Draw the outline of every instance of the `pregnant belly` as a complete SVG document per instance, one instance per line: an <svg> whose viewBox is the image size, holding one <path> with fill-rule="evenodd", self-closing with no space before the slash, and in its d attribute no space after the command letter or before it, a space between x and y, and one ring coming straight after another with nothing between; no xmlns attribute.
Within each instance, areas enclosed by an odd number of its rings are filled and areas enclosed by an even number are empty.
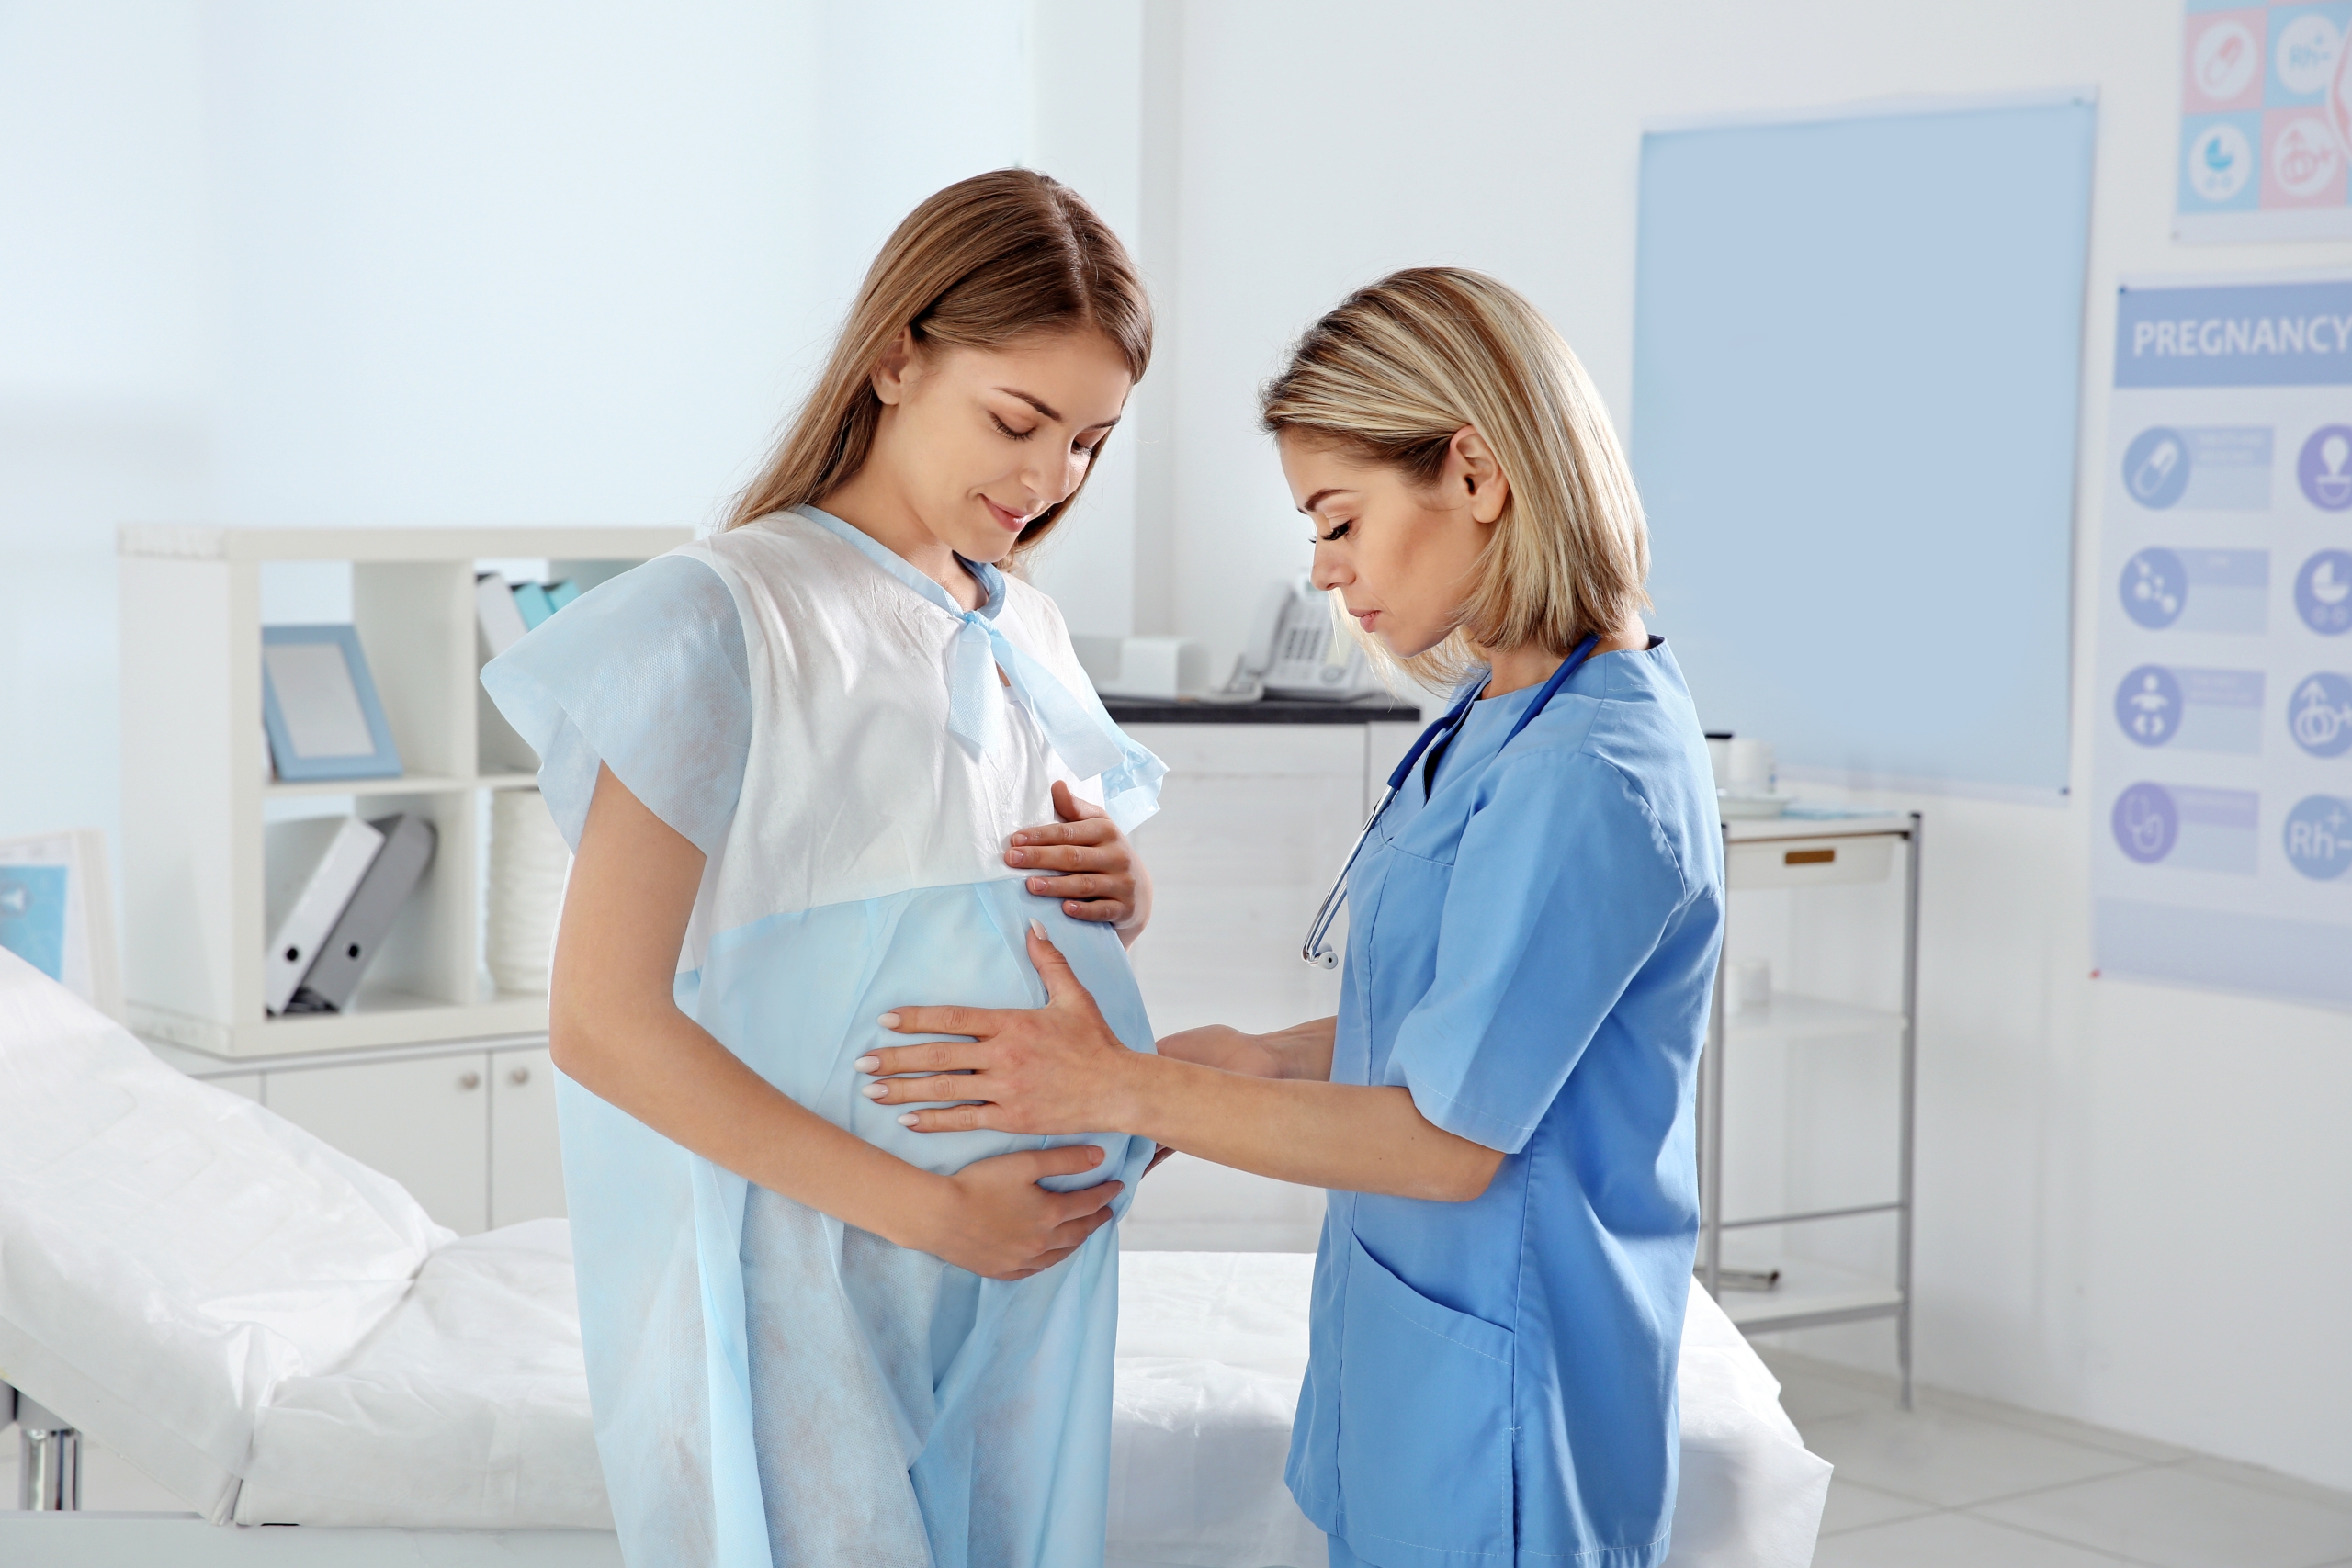
<svg viewBox="0 0 2352 1568"><path fill-rule="evenodd" d="M1065 1190L1120 1175L1131 1153L1125 1134L1023 1135L987 1131L920 1134L897 1122L902 1107L876 1105L861 1092L867 1080L852 1064L876 1047L920 1039L883 1031L875 1020L895 1007L952 1004L989 1008L1035 1008L1044 1004L1046 992L1025 952L1026 922L1040 919L1122 1041L1133 1049L1152 1050L1152 1034L1124 949L1106 926L1069 919L1057 901L1028 895L1019 879L1006 877L770 917L713 938L691 1008L695 1020L786 1095L836 1124L922 1168L945 1175L978 1159L1014 1150L1092 1142L1107 1155L1094 1171L1046 1183Z"/></svg>

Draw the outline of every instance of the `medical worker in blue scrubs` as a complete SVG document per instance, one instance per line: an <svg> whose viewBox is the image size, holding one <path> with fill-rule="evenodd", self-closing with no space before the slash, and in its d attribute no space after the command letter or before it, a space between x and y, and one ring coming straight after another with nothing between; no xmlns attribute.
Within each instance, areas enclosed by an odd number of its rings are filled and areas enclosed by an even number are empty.
<svg viewBox="0 0 2352 1568"><path fill-rule="evenodd" d="M1640 621L1648 552L1638 496L1599 398L1564 342L1524 299L1489 278L1454 269L1413 269L1359 291L1306 333L1262 400L1297 506L1316 525L1314 571L1377 647L1415 674L1455 683L1458 697L1407 761L1345 876L1348 925L1340 1014L1264 1036L1213 1026L1164 1039L1157 1057L1122 1049L1041 931L1028 943L1052 1000L1035 1011L903 1007L881 1021L899 1032L972 1038L890 1048L861 1060L874 1099L911 1106L910 1126L1048 1134L1110 1127L1223 1164L1331 1190L1314 1286L1312 1349L1286 1475L1301 1508L1329 1535L1333 1566L1651 1568L1667 1556L1677 1476L1677 1362L1697 1226L1692 1094L1724 914L1718 818L1701 728L1673 655Z"/></svg>

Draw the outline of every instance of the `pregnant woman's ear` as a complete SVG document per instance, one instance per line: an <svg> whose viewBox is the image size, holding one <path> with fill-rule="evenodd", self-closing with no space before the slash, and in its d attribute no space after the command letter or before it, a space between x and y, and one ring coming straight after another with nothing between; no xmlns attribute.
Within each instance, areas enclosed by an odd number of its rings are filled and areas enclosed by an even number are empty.
<svg viewBox="0 0 2352 1568"><path fill-rule="evenodd" d="M1131 945L1148 921L1151 903L1151 879L1129 840L1102 807L1076 795L1067 783L1057 781L1051 788L1057 821L1015 832L1005 852L1005 864L1032 873L1025 881L1030 893L1061 899L1064 912L1074 919L1112 925L1125 945Z"/></svg>

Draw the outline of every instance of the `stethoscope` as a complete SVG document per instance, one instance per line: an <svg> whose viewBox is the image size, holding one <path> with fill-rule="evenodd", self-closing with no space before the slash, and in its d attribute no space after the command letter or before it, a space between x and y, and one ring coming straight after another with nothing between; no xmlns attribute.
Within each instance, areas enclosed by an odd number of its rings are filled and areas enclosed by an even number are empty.
<svg viewBox="0 0 2352 1568"><path fill-rule="evenodd" d="M1345 904L1348 876L1380 818L1430 746L1457 728L1486 685L1483 682L1461 697L1446 714L1425 729L1388 777L1385 791L1361 829L1330 889L1317 909L1301 950L1303 960L1310 964L1327 968L1337 967L1340 955L1327 944L1329 931ZM1598 644L1598 634L1589 634L1546 681L1501 742L1504 748L1535 717Z"/></svg>

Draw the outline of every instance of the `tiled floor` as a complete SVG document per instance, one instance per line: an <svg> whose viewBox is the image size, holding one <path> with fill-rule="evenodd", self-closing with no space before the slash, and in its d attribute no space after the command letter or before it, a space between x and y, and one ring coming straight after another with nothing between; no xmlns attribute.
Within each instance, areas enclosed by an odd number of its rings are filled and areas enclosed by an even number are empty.
<svg viewBox="0 0 2352 1568"><path fill-rule="evenodd" d="M1895 1407L1892 1382L1758 1346L1783 1384L1783 1403L1812 1449L1836 1465L1815 1568L2352 1568L2352 1496L2148 1440L1995 1404L1923 1390L1910 1415Z"/></svg>

